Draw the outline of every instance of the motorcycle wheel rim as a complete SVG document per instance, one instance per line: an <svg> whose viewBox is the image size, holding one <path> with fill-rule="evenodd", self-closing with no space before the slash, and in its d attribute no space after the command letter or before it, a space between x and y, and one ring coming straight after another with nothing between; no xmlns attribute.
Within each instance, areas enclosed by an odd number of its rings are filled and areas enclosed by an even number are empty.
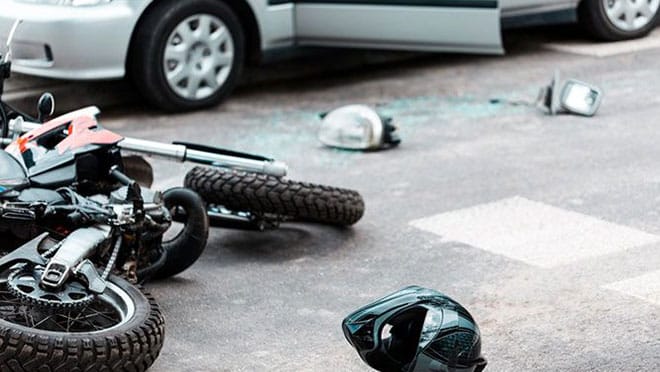
<svg viewBox="0 0 660 372"><path fill-rule="evenodd" d="M95 298L90 304L80 309L52 308L44 308L37 305L31 304L16 297L9 291L5 280L0 283L0 319L19 327L63 334L93 334L105 332L118 328L129 322L136 312L135 303L127 291L108 280L106 290Z"/></svg>

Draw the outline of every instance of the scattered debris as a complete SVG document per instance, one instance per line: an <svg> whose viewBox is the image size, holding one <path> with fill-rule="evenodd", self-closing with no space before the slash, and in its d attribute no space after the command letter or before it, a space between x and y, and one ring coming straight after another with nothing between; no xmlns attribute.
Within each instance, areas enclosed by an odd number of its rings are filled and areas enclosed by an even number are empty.
<svg viewBox="0 0 660 372"><path fill-rule="evenodd" d="M594 116L598 109L601 103L603 94L601 89L588 83L574 79L569 79L562 82L559 71L556 71L550 84L540 89L540 91L536 101L516 100L496 97L489 100L489 104L494 105L498 105L507 104L513 106L539 107L545 111L550 115L557 115L562 113L566 113L587 116Z"/></svg>
<svg viewBox="0 0 660 372"><path fill-rule="evenodd" d="M511 106L522 106L533 107L537 105L537 103L524 100L512 100L504 98L492 98L489 100L489 104L494 105L498 105L507 104Z"/></svg>
<svg viewBox="0 0 660 372"><path fill-rule="evenodd" d="M539 104L551 115L556 115L560 113L568 113L586 116L594 116L600 105L602 100L602 91L598 88L590 84L574 79L569 79L562 82L560 74L557 70L550 84L541 89L539 96Z"/></svg>
<svg viewBox="0 0 660 372"><path fill-rule="evenodd" d="M401 141L392 122L392 118L383 116L367 105L347 105L320 115L322 122L319 134L319 139L324 145L337 148L353 150L379 150L397 146Z"/></svg>

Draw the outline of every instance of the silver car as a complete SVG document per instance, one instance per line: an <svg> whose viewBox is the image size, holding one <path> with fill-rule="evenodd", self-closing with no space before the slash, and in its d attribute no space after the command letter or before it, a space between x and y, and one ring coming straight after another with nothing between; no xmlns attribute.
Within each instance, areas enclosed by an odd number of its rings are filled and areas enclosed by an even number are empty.
<svg viewBox="0 0 660 372"><path fill-rule="evenodd" d="M13 20L20 17L24 22L16 36L13 70L26 74L55 78L80 80L130 78L149 102L162 109L174 111L193 109L216 104L230 93L246 63L258 63L266 56L282 49L300 46L324 46L477 53L502 53L500 28L542 23L580 21L595 37L606 40L618 40L639 37L648 33L657 22L660 0L492 0L0 0L0 36L8 31Z"/></svg>

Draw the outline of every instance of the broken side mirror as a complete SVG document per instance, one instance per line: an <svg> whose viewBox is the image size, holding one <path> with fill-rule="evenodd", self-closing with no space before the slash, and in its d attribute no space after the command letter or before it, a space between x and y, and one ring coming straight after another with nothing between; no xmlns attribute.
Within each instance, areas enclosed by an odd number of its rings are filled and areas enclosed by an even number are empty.
<svg viewBox="0 0 660 372"><path fill-rule="evenodd" d="M561 95L561 106L566 110L572 113L585 116L594 116L599 107L602 99L602 92L596 87L591 85L577 80L571 79L564 84Z"/></svg>
<svg viewBox="0 0 660 372"><path fill-rule="evenodd" d="M54 98L52 94L48 92L42 94L38 101L37 107L38 115L38 120L42 123L49 119L53 115L55 108L55 103Z"/></svg>
<svg viewBox="0 0 660 372"><path fill-rule="evenodd" d="M586 116L593 116L597 112L602 100L602 91L598 88L592 85L578 80L572 79L562 82L559 72L556 72L550 85L541 89L541 104L551 116L563 112Z"/></svg>

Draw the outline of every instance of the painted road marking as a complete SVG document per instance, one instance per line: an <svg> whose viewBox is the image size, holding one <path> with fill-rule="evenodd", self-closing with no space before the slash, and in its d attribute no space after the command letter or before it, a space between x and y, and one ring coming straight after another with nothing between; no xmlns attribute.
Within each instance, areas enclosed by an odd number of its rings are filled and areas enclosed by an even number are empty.
<svg viewBox="0 0 660 372"><path fill-rule="evenodd" d="M660 241L660 236L655 235L588 216L519 197L514 197L495 202L444 213L410 222L411 226L442 236L443 240L460 242L536 266L546 268L567 264L587 258L600 256Z"/></svg>
<svg viewBox="0 0 660 372"><path fill-rule="evenodd" d="M548 42L543 45L545 48L561 52L598 57L605 57L631 53L647 50L660 48L660 29L656 29L651 34L644 38L621 42L610 42L606 43L586 40L574 41L569 40L558 42Z"/></svg>
<svg viewBox="0 0 660 372"><path fill-rule="evenodd" d="M623 294L633 296L655 304L660 305L660 270L648 273L636 277L605 285L602 288L619 292Z"/></svg>

